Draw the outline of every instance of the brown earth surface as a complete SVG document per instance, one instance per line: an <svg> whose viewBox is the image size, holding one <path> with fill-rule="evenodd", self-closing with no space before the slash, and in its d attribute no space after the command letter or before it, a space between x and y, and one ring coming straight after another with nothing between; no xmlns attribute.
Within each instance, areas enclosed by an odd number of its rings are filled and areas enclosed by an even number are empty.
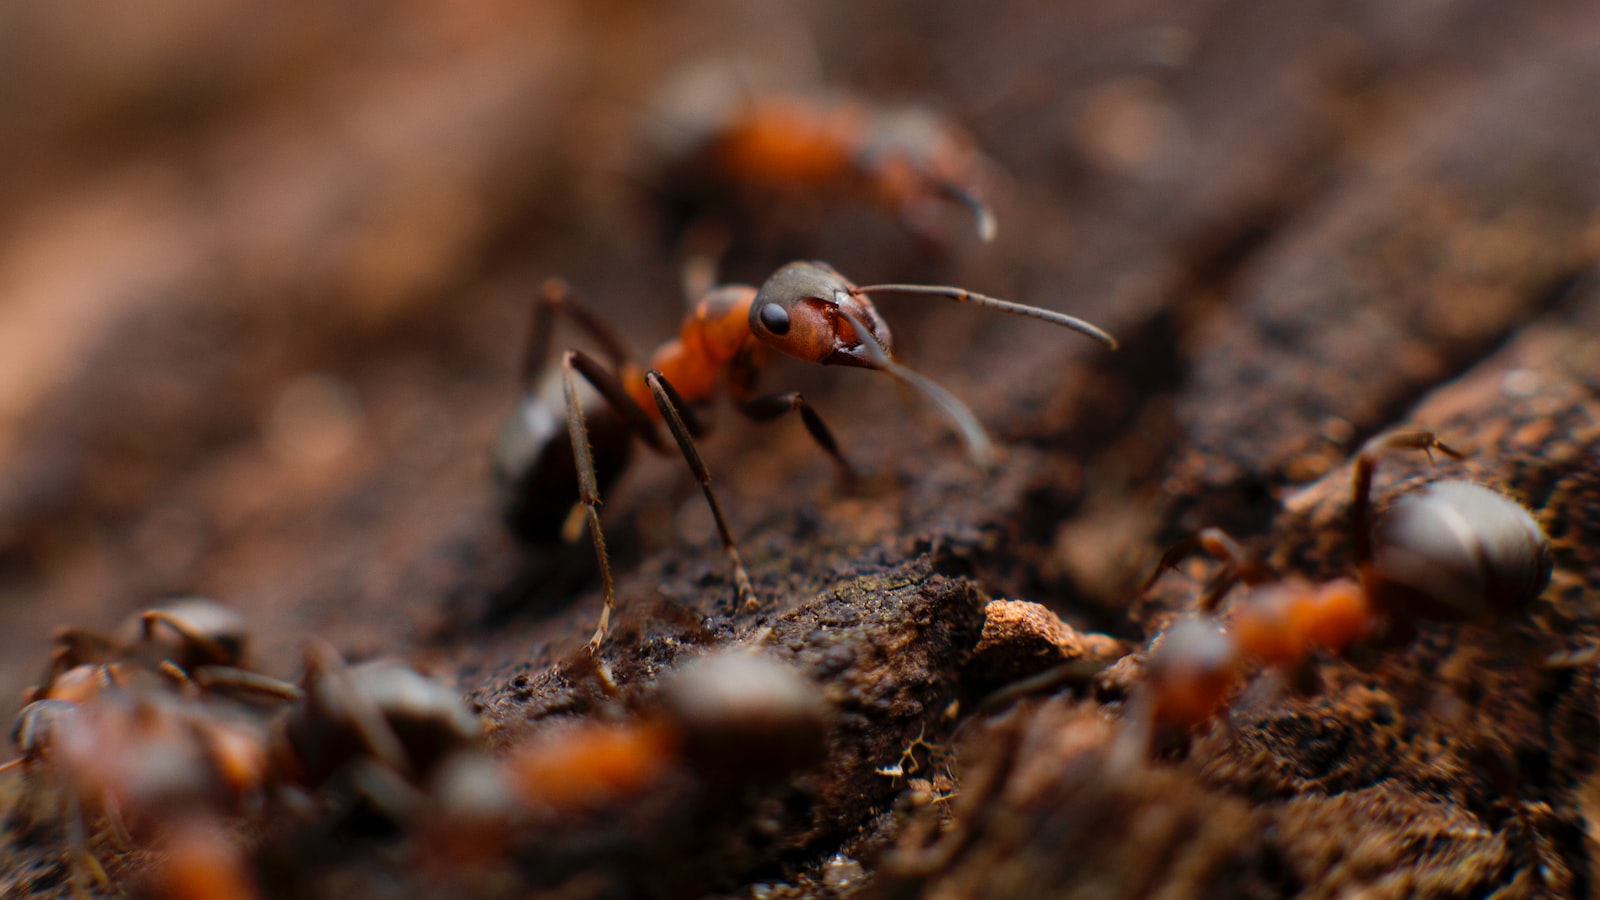
<svg viewBox="0 0 1600 900"><path fill-rule="evenodd" d="M658 677L717 646L747 646L810 675L834 712L825 761L801 775L734 795L680 771L634 801L523 829L519 862L471 875L441 870L423 837L377 845L339 836L314 853L291 852L306 835L266 839L256 863L269 895L674 897L1593 896L1600 845L1600 677L1582 653L1600 642L1600 16L1593 4L1267 2L749 4L351 3L293 9L245 0L161 0L153 5L15 4L0 11L0 698L19 698L45 667L54 626L103 628L176 594L214 596L246 614L262 671L296 678L308 634L357 659L396 656L452 684L476 706L500 750L581 720L617 721L650 704ZM980 245L957 210L927 235L838 196L788 198L739 224L722 275L755 283L790 258L823 258L859 282L950 283L1083 316L1122 339L1116 354L1035 323L927 298L882 298L899 356L967 401L1005 449L995 472L980 474L926 403L874 373L776 363L762 383L814 401L865 476L844 484L792 418L757 427L725 410L702 448L762 605L742 611L702 498L679 460L642 453L605 502L621 612L594 665L583 649L601 605L594 579L559 590L501 528L489 482L489 447L513 404L529 300L547 276L562 275L642 353L674 333L685 306L664 212L651 196L663 88L688 67L731 59L756 82L928 105L968 129L996 167L999 238ZM1459 476L1501 488L1531 508L1554 542L1556 571L1540 602L1509 621L1420 625L1415 636L1316 661L1308 691L1248 689L1228 713L1156 755L1126 753L1126 708L1147 641L1192 606L1209 565L1197 561L1137 592L1162 549L1205 525L1222 525L1284 572L1326 579L1349 571L1348 458L1371 435L1402 424L1433 429L1465 459L1386 461L1374 489L1378 506L1426 481ZM59 832L6 816L0 896L70 896ZM1074 683L984 698L1067 660L1095 660ZM119 890L135 890L148 861L95 840ZM559 553L587 561L586 539Z"/></svg>

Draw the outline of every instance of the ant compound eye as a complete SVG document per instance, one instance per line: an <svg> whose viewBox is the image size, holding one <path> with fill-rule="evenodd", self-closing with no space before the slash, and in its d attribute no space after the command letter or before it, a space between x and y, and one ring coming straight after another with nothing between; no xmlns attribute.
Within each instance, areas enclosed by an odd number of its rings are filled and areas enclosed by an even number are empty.
<svg viewBox="0 0 1600 900"><path fill-rule="evenodd" d="M760 322L764 328L775 335L784 336L790 329L790 318L788 312L780 304L770 302L763 305L758 312Z"/></svg>

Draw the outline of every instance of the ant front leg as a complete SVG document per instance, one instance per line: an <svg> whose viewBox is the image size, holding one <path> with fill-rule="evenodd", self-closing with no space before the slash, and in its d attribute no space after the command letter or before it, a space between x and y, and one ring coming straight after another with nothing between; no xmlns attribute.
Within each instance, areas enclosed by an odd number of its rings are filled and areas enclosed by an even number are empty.
<svg viewBox="0 0 1600 900"><path fill-rule="evenodd" d="M720 540L733 566L735 581L742 608L748 611L758 608L759 604L741 557L711 486L711 477L693 441L693 436L680 411L686 408L682 400L660 372L651 371L646 374L646 381L652 392L657 406L677 443L684 458L701 486L715 520Z"/></svg>
<svg viewBox="0 0 1600 900"><path fill-rule="evenodd" d="M821 417L799 392L779 393L750 397L757 375L756 367L751 357L745 356L735 361L729 371L728 385L730 393L742 415L754 422L764 423L773 421L792 411L798 412L811 438L837 465L842 479L847 483L856 481L856 472L841 452L833 435Z"/></svg>
<svg viewBox="0 0 1600 900"><path fill-rule="evenodd" d="M852 482L857 478L855 470L841 452L831 432L820 416L798 391L761 396L739 401L738 408L742 414L754 422L763 423L773 421L792 411L798 412L813 441L834 460L845 483Z"/></svg>
<svg viewBox="0 0 1600 900"><path fill-rule="evenodd" d="M598 512L601 502L591 446L576 380L581 374L626 421L629 428L653 449L664 454L668 450L650 416L633 400L616 376L590 356L579 351L568 351L563 358L563 383L569 431L579 482L579 497L594 547L602 583L603 607L599 623L587 646L593 654L609 631L611 617L616 606L615 587ZM718 529L719 537L733 567L738 594L743 608L752 609L759 605L750 580L712 488L710 475L693 442L693 435L703 429L671 386L659 372L651 371L644 377L657 406L692 473L700 483Z"/></svg>

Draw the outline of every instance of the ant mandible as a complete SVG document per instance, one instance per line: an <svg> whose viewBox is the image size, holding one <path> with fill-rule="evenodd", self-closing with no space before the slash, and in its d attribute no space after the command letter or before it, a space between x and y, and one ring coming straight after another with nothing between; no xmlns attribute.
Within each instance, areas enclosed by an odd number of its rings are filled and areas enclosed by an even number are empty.
<svg viewBox="0 0 1600 900"><path fill-rule="evenodd" d="M496 481L507 526L528 544L550 543L574 527L577 504L581 504L600 569L604 606L588 650L594 652L607 633L616 597L598 514L602 492L626 465L632 436L661 454L671 453L658 427L663 422L702 489L733 571L739 599L746 609L757 606L754 590L711 486L711 477L693 442L706 430L689 405L710 401L723 378L739 412L759 423L797 411L812 438L847 475L851 470L826 424L799 392L755 395L755 381L770 350L818 365L842 365L884 371L923 392L953 421L977 467L987 470L994 464L995 449L974 414L952 394L892 358L890 330L868 297L880 293L933 295L1034 318L1079 332L1115 350L1116 341L1103 330L1073 316L946 286L892 284L857 286L828 265L815 261L790 263L773 274L759 289L746 285L720 286L706 291L684 322L677 337L659 346L646 369L632 363L609 327L575 302L564 282L547 281L536 304L522 376L530 391L504 429L495 452ZM555 313L567 314L598 342L611 367L579 350L567 350L562 357L560 384L569 441L563 449L554 408L553 377L535 385L548 351L550 327ZM586 413L584 398L597 393L610 412Z"/></svg>
<svg viewBox="0 0 1600 900"><path fill-rule="evenodd" d="M1550 580L1553 561L1548 537L1525 507L1499 491L1465 480L1442 480L1394 501L1375 531L1372 526L1371 486L1379 458L1394 449L1415 449L1462 458L1427 430L1380 434L1365 445L1355 460L1350 507L1352 552L1356 575L1316 585L1295 577L1276 581L1231 538L1219 529L1208 529L1168 552L1143 587L1147 590L1163 572L1196 548L1222 561L1223 569L1203 593L1199 606L1206 617L1175 624L1152 654L1145 712L1152 725L1186 729L1210 718L1236 686L1249 659L1280 670L1299 665L1318 649L1339 653L1378 632L1387 622L1472 621L1516 613L1536 600ZM1254 589L1234 605L1225 632L1208 620L1227 592L1242 580Z"/></svg>

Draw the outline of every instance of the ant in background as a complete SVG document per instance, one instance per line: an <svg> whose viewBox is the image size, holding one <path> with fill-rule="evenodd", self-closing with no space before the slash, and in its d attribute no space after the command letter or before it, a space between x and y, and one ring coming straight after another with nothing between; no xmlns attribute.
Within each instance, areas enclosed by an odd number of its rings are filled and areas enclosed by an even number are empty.
<svg viewBox="0 0 1600 900"><path fill-rule="evenodd" d="M124 624L115 637L76 627L58 628L53 635L55 647L45 677L25 694L24 702L56 696L59 681L82 684L94 670L132 662L159 674L192 693L207 689L283 702L298 699L299 691L293 685L246 669L248 634L245 622L237 612L212 600L189 596L140 613Z"/></svg>
<svg viewBox="0 0 1600 900"><path fill-rule="evenodd" d="M619 830L632 832L631 843L652 857L659 852L698 852L697 831L682 829L685 822L707 827L748 810L752 798L827 757L834 710L820 686L804 673L753 648L722 649L678 665L647 690L606 715L545 720L499 753L461 753L448 760L432 783L416 844L426 859L453 879L474 868L515 860L537 872L539 859L568 859L567 863L546 867L559 873L575 858L603 861L609 877L635 878L640 867L617 860ZM602 857L593 856L595 846L616 848Z"/></svg>
<svg viewBox="0 0 1600 900"><path fill-rule="evenodd" d="M968 133L930 108L911 104L888 106L836 91L756 89L734 70L698 67L673 80L656 104L650 136L649 180L667 208L675 232L691 235L708 223L718 223L740 233L775 229L774 222L790 223L821 201L854 203L882 210L896 217L917 239L936 247L944 244L937 222L944 207L955 204L971 212L980 241L993 241L997 222L983 195L992 168Z"/></svg>
<svg viewBox="0 0 1600 900"><path fill-rule="evenodd" d="M1319 649L1337 654L1393 625L1409 627L1418 621L1478 621L1517 613L1537 600L1552 576L1553 559L1548 538L1527 508L1499 491L1465 480L1438 481L1394 501L1374 531L1372 521L1371 487L1378 459L1395 449L1437 450L1459 460L1462 456L1425 430L1379 435L1365 445L1355 460L1350 507L1352 552L1356 575L1315 585L1299 577L1276 580L1222 531L1210 528L1165 554L1144 589L1191 551L1201 550L1224 563L1198 602L1203 617L1174 623L1151 651L1147 682L1137 701L1136 728L1184 730L1204 722L1225 705L1251 661L1282 671L1302 665ZM1211 616L1229 590L1242 580L1253 590L1234 604L1224 627Z"/></svg>
<svg viewBox="0 0 1600 900"><path fill-rule="evenodd" d="M797 411L812 438L848 478L852 471L822 419L799 392L756 395L755 382L771 351L819 365L843 365L886 372L923 393L953 422L976 466L986 471L994 465L995 449L974 414L948 391L892 359L890 330L868 297L882 293L931 295L1034 318L1079 332L1113 349L1116 340L1096 326L1068 315L946 286L892 284L857 286L823 262L793 262L779 269L759 288L733 284L708 289L689 314L676 337L656 349L647 368L634 364L606 324L577 304L563 282L547 281L536 303L522 374L528 393L503 430L495 451L495 477L503 515L510 530L526 543L537 545L574 535L579 503L595 548L605 600L599 624L587 647L594 653L608 631L616 597L598 514L601 495L626 465L633 436L663 455L672 452L659 427L663 423L701 486L732 569L740 603L747 609L757 606L754 590L711 486L711 477L693 442L707 431L692 407L710 402L723 380L740 413L760 423ZM549 348L552 320L557 313L568 315L598 342L610 366L577 349L563 353L560 374L541 377ZM561 442L553 392L559 383L569 440ZM590 415L596 394L607 404Z"/></svg>
<svg viewBox="0 0 1600 900"><path fill-rule="evenodd" d="M478 750L483 727L455 690L396 661L378 660L350 666L332 646L314 639L307 646L302 700L275 721L270 739L272 766L283 782L305 789L309 796L332 796L351 810L363 805L391 823L405 823L422 803L424 785L443 761L457 753Z"/></svg>
<svg viewBox="0 0 1600 900"><path fill-rule="evenodd" d="M87 880L109 891L112 883L92 850L86 821L94 812L103 818L109 841L121 851L163 842L172 822L194 820L215 828L233 814L259 812L266 802L269 777L265 728L259 718L200 697L172 692L170 683L153 673L111 662L94 668L93 677L74 687L72 699L63 699L68 679L58 682L55 695L31 702L19 713L11 735L20 757L0 766L0 772L18 767L28 780L28 799L35 808L45 799L48 817L64 827L69 877L78 896L88 896Z"/></svg>

